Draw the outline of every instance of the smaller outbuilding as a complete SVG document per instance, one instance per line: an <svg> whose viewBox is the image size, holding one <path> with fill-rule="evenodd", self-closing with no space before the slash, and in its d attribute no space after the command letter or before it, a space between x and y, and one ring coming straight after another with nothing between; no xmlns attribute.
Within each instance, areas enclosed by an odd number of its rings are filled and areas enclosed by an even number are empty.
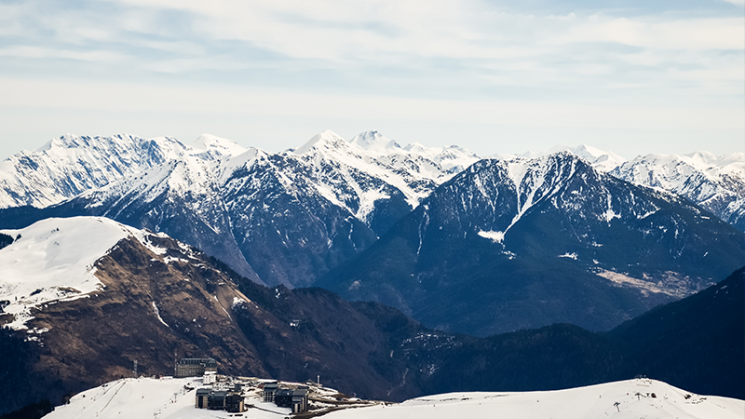
<svg viewBox="0 0 745 419"><path fill-rule="evenodd" d="M307 411L309 406L308 399L308 390L300 388L292 391L292 409L294 414L302 413Z"/></svg>
<svg viewBox="0 0 745 419"><path fill-rule="evenodd" d="M175 370L175 378L192 377L198 377L202 376L207 372L211 372L216 373L217 369L217 363L215 359L211 358L183 358L176 363Z"/></svg>
<svg viewBox="0 0 745 419"><path fill-rule="evenodd" d="M201 388L196 391L196 401L195 408L207 408L209 395L212 393L212 390L208 388Z"/></svg>
<svg viewBox="0 0 745 419"><path fill-rule="evenodd" d="M237 393L230 393L225 399L225 411L232 413L239 413L245 411L244 397Z"/></svg>
<svg viewBox="0 0 745 419"><path fill-rule="evenodd" d="M308 410L308 392L307 388L289 389L281 389L277 390L274 397L275 403L278 407L282 407L291 408L293 413L295 414L304 412Z"/></svg>
<svg viewBox="0 0 745 419"><path fill-rule="evenodd" d="M290 408L292 407L293 391L289 389L284 388L276 391L274 397L274 403L279 407L283 407Z"/></svg>
<svg viewBox="0 0 745 419"><path fill-rule="evenodd" d="M264 402L275 402L275 394L278 389L278 384L275 380L274 382L268 382L264 384L263 393L264 398Z"/></svg>
<svg viewBox="0 0 745 419"><path fill-rule="evenodd" d="M213 391L208 398L208 409L213 410L225 410L226 406L226 399L228 395L228 391Z"/></svg>

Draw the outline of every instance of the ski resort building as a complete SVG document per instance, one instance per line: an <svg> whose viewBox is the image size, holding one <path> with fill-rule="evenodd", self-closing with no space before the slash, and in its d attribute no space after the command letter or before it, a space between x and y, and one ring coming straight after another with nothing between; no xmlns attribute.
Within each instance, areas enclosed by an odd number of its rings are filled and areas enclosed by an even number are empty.
<svg viewBox="0 0 745 419"><path fill-rule="evenodd" d="M290 389L281 389L276 391L274 398L275 404L279 407L284 407L291 408L294 414L304 412L308 410L308 392L307 388L300 387L294 390Z"/></svg>
<svg viewBox="0 0 745 419"><path fill-rule="evenodd" d="M209 396L212 392L212 389L203 388L196 391L196 399L195 408L208 408L208 402Z"/></svg>
<svg viewBox="0 0 745 419"><path fill-rule="evenodd" d="M201 409L220 410L224 410L231 413L239 413L245 411L244 397L239 392L224 390L215 391L215 390L208 388L197 389L196 396L195 407Z"/></svg>
<svg viewBox="0 0 745 419"><path fill-rule="evenodd" d="M213 410L225 410L226 404L226 399L228 395L228 391L214 391L209 395L208 400L208 409Z"/></svg>
<svg viewBox="0 0 745 419"><path fill-rule="evenodd" d="M278 388L278 384L275 380L275 382L269 382L264 384L263 393L264 398L264 402L275 402L275 393L277 392Z"/></svg>
<svg viewBox="0 0 745 419"><path fill-rule="evenodd" d="M226 396L225 401L225 411L232 413L239 413L245 411L244 397L239 394L235 393L231 393Z"/></svg>
<svg viewBox="0 0 745 419"><path fill-rule="evenodd" d="M217 372L217 362L211 358L183 358L176 363L175 370L175 378L192 377L201 377L207 372Z"/></svg>

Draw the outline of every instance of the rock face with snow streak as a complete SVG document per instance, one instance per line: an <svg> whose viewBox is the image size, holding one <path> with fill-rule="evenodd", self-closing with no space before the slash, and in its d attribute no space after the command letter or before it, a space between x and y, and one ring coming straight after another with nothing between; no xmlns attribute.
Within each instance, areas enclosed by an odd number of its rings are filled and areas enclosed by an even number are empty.
<svg viewBox="0 0 745 419"><path fill-rule="evenodd" d="M418 145L402 148L394 141L386 138L376 131L366 132L355 137L349 142L330 131L324 131L293 152L284 154L290 159L308 170L307 178L318 192L340 207L345 209L372 228L378 235L382 234L396 221L411 210L437 186L479 159L472 153L458 148L432 149Z"/></svg>
<svg viewBox="0 0 745 419"><path fill-rule="evenodd" d="M680 298L721 279L739 267L745 257L745 235L675 195L630 184L600 172L571 153L560 153L534 159L482 160L439 187L413 211L359 257L325 277L318 284L351 299L374 300L397 307L430 327L483 335L560 322L574 323L591 330L606 330L662 302Z"/></svg>
<svg viewBox="0 0 745 419"><path fill-rule="evenodd" d="M663 189L680 195L703 207L741 231L745 231L745 153L734 153L730 155L717 156L707 152L701 151L686 155L653 155L640 156L621 165L609 173L624 180L649 187Z"/></svg>

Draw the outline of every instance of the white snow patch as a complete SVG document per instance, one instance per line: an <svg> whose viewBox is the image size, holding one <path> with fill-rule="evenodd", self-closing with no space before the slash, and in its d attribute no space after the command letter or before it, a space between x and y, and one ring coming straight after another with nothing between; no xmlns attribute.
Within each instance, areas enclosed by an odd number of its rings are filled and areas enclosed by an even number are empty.
<svg viewBox="0 0 745 419"><path fill-rule="evenodd" d="M162 318L159 313L159 310L155 302L153 300L152 304L154 311L157 317L161 323L170 328L170 327Z"/></svg>
<svg viewBox="0 0 745 419"><path fill-rule="evenodd" d="M222 309L228 317L232 320L232 318L225 308L221 306Z"/></svg>
<svg viewBox="0 0 745 419"><path fill-rule="evenodd" d="M573 253L567 253L560 255L559 255L556 257L563 258L569 258L574 260L578 260L578 256L577 253Z"/></svg>
<svg viewBox="0 0 745 419"><path fill-rule="evenodd" d="M477 234L478 236L491 240L496 243L503 243L504 237L504 232L500 231L484 231L480 230Z"/></svg>
<svg viewBox="0 0 745 419"><path fill-rule="evenodd" d="M176 257L167 256L163 258L163 260L166 264L174 262L177 262L188 263L189 261L185 259Z"/></svg>
<svg viewBox="0 0 745 419"><path fill-rule="evenodd" d="M602 214L602 218L607 222L610 223L613 219L617 218L621 218L620 214L615 213L610 207L607 211Z"/></svg>
<svg viewBox="0 0 745 419"><path fill-rule="evenodd" d="M509 178L512 180L518 193L523 180L528 170L528 166L526 161L522 159L517 159L510 161L507 165Z"/></svg>
<svg viewBox="0 0 745 419"><path fill-rule="evenodd" d="M140 243L147 248L152 252L157 255L163 255L167 253L167 249L154 245L151 241L150 237L153 236L164 238L168 236L163 233L154 234L141 230L135 229L130 227L132 235L137 238Z"/></svg>
<svg viewBox="0 0 745 419"><path fill-rule="evenodd" d="M234 297L231 306L231 308L235 308L237 306L249 302L245 300L237 297Z"/></svg>

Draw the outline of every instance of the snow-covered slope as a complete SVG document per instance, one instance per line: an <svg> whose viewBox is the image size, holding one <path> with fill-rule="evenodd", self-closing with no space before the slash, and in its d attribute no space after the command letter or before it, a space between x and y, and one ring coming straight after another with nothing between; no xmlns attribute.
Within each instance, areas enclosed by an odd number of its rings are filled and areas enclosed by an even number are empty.
<svg viewBox="0 0 745 419"><path fill-rule="evenodd" d="M729 155L719 156L703 151L699 151L685 155L666 155L652 154L638 157L623 164L610 172L614 176L633 183L674 192L700 205L741 230L745 230L745 153L734 153Z"/></svg>
<svg viewBox="0 0 745 419"><path fill-rule="evenodd" d="M75 395L67 405L60 406L44 417L48 419L125 418L189 419L225 418L235 416L224 411L195 408L195 388L202 388L202 378L164 379L155 379L147 378L133 379L129 378L111 382ZM253 409L242 416L261 419L273 419L291 415L290 408L279 408L273 403L265 403L257 397L251 397L245 401L261 409ZM192 389L187 391L186 386Z"/></svg>
<svg viewBox="0 0 745 419"><path fill-rule="evenodd" d="M362 221L366 220L367 216L374 208L374 204L377 200L390 198L390 189L394 188L404 194L407 202L413 208L437 186L479 159L475 154L455 146L443 148L428 148L416 143L402 148L398 143L385 137L377 131L370 131L359 134L348 142L333 132L328 130L314 136L304 145L286 155L296 158L312 168L313 179L319 191L341 205L355 202L346 208Z"/></svg>
<svg viewBox="0 0 745 419"><path fill-rule="evenodd" d="M417 398L398 404L378 403L370 407L361 407L328 413L324 416L333 419L389 419L489 418L502 417L514 419L592 419L609 417L621 419L656 418L698 419L728 419L742 418L745 402L736 399L695 395L659 381L638 379L564 390L517 393L454 393ZM187 391L184 386L200 387L201 379L157 379L141 378L114 381L73 396L68 405L58 407L45 419L130 418L187 419L220 418L231 416L226 412L195 408L195 390ZM250 409L242 416L256 418L273 418L289 415L289 411L261 401L251 393L246 400L246 404L253 404L262 409Z"/></svg>
<svg viewBox="0 0 745 419"><path fill-rule="evenodd" d="M0 233L11 236L15 242L0 250L0 301L4 302L2 311L15 317L6 326L15 329L27 329L25 323L31 319L31 309L54 301L61 302L78 299L100 289L104 286L95 276L95 262L103 256L121 239L132 236L145 243L149 234L105 218L95 217L77 217L73 218L53 218L40 221L26 228L18 230L0 230Z"/></svg>
<svg viewBox="0 0 745 419"><path fill-rule="evenodd" d="M638 379L565 390L518 393L455 393L418 398L393 406L377 406L328 414L329 419L373 419L377 418L396 419L414 419L418 418L437 419L455 418L486 419L501 417L513 419L593 419L609 417L621 419L644 418L650 419L663 418L691 419L708 418L715 419L742 418L745 402L735 399L694 395L660 381Z"/></svg>

